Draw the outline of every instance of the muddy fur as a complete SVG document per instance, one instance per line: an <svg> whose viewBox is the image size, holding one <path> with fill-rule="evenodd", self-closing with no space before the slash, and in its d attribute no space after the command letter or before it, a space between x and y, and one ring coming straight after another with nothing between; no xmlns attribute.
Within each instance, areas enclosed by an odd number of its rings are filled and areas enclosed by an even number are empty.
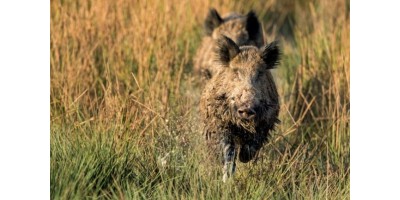
<svg viewBox="0 0 400 200"><path fill-rule="evenodd" d="M210 9L204 23L205 36L204 36L201 44L194 58L194 71L202 76L203 80L210 80L214 73L215 73L213 61L215 60L212 50L215 46L215 40L223 34L233 40L238 46L249 45L260 47L263 45L263 36L261 26L254 12L251 11L245 15L234 13L230 13L222 17L219 14L215 9Z"/></svg>
<svg viewBox="0 0 400 200"><path fill-rule="evenodd" d="M236 155L238 154L240 162L248 162L253 159L262 146L267 140L270 132L278 122L279 104L279 98L275 84L272 76L270 70L276 67L278 63L280 54L278 46L276 42L271 43L260 48L256 46L239 46L232 40L224 36L220 36L215 42L214 48L212 50L214 60L213 62L215 73L206 84L201 96L200 105L200 112L202 117L204 128L204 132L206 139L210 145L210 151L214 151L224 162L224 179L234 172ZM227 163L233 163L232 171L228 173ZM239 112L243 110L247 112Z"/></svg>

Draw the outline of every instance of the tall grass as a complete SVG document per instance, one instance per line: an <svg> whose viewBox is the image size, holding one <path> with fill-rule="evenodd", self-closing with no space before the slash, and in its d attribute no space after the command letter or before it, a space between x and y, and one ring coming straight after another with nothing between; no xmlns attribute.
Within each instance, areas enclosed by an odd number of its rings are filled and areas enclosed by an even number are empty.
<svg viewBox="0 0 400 200"><path fill-rule="evenodd" d="M155 0L143 1L118 0L114 1L61 1L51 1L51 153L51 199L243 199L349 199L350 151L349 145L350 133L349 52L350 48L349 1L317 1L305 0L295 1L216 1L159 1ZM233 11L246 12L253 8L263 23L266 42L278 38L284 53L281 64L274 72L281 99L281 123L256 160L249 164L239 164L237 174L231 182L223 185L219 167L205 161L205 146L199 125L198 104L202 84L192 70L192 58L201 41L203 21L209 7L215 7L221 14Z"/></svg>

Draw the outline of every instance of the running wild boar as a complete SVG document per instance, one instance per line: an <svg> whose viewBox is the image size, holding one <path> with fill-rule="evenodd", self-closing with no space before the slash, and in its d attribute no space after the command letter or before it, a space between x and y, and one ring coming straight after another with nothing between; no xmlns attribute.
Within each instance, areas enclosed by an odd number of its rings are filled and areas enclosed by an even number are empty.
<svg viewBox="0 0 400 200"><path fill-rule="evenodd" d="M200 111L204 126L204 132L212 153L216 153L217 157L223 159L223 181L225 182L228 178L234 174L236 164L235 163L237 154L241 162L246 163L253 159L262 146L267 140L269 134L278 122L279 104L279 98L275 84L272 76L270 70L276 67L279 61L280 51L277 42L273 42L259 48L257 45L239 45L233 40L226 36L222 35L215 40L211 53L213 54L213 62L211 62L213 70L213 74L207 82L201 96L200 103Z"/></svg>

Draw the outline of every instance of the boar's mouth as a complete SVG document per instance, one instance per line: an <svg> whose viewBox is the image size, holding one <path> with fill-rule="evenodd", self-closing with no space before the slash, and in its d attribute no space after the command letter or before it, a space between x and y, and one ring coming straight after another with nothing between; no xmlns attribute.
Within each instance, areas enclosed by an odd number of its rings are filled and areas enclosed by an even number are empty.
<svg viewBox="0 0 400 200"><path fill-rule="evenodd" d="M269 127L273 127L273 126L277 120L276 115L279 109L279 105L263 100L258 105L254 107L254 111L256 112L256 116L252 118L240 118L237 114L237 108L234 102L229 102L226 94L225 93L216 97L215 113L222 122L233 125L248 132L252 134L256 134L258 129L265 126Z"/></svg>
<svg viewBox="0 0 400 200"><path fill-rule="evenodd" d="M275 116L269 115L276 111L276 104L268 104L263 102L258 107L257 105L254 109L256 113L255 117L250 119L242 118L241 118L237 116L236 115L232 116L232 120L235 125L244 129L249 132L254 134L257 132L257 128L260 126L270 125L272 126L276 120L277 119L270 119L268 118L273 118ZM236 112L233 112L234 108L232 108L232 114ZM273 123L271 124L268 123Z"/></svg>
<svg viewBox="0 0 400 200"><path fill-rule="evenodd" d="M256 123L254 119L248 120L250 119L238 119L236 122L236 124L249 132L255 134L256 132Z"/></svg>
<svg viewBox="0 0 400 200"><path fill-rule="evenodd" d="M231 110L232 116L232 122L237 126L242 128L251 133L255 134L256 132L256 127L258 123L259 119L259 117L257 112L259 109L260 108L255 108L256 116L255 116L251 118L247 118L239 117L237 112L238 112L236 108L232 108Z"/></svg>

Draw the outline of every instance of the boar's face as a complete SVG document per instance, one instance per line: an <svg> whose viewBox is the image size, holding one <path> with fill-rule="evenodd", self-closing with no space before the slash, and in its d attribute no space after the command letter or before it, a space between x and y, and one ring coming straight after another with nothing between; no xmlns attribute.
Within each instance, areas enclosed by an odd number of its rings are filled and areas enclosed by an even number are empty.
<svg viewBox="0 0 400 200"><path fill-rule="evenodd" d="M273 78L269 70L275 67L279 60L280 53L276 41L259 49L253 46L243 46L239 48L232 40L222 35L217 41L217 46L214 50L216 55L216 62L220 64L221 71L218 75L222 81L222 86L229 105L230 111L234 122L254 133L257 124L261 122L265 123L274 122L276 116L279 108L278 96Z"/></svg>

